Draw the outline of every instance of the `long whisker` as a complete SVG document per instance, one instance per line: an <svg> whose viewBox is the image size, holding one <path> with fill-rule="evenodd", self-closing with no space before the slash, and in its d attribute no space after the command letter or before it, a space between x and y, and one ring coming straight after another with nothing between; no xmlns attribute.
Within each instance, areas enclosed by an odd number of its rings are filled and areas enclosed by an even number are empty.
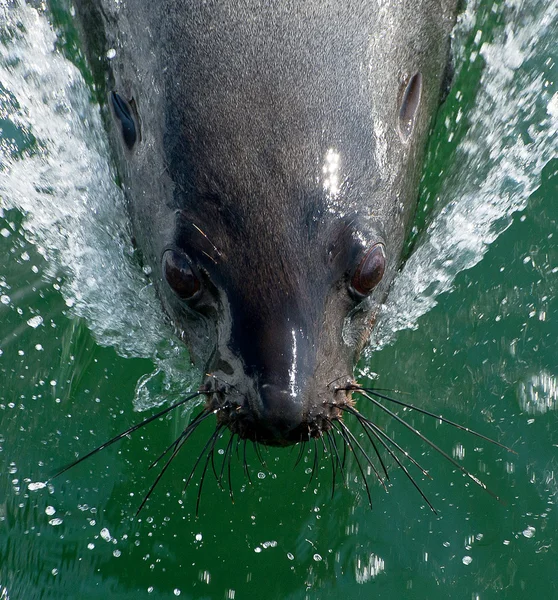
<svg viewBox="0 0 558 600"><path fill-rule="evenodd" d="M197 498L196 505L196 518L199 513L199 507L201 498L201 494L210 458L216 444L223 434L223 426L219 425L206 444L200 455L200 458L202 456L211 441L211 447L207 452L206 459L200 480L198 488Z"/></svg>
<svg viewBox="0 0 558 600"><path fill-rule="evenodd" d="M228 464L229 494L230 492L231 500L234 502L231 483L230 479L231 471L231 467L232 443L234 439L234 434L231 432L230 436L223 458L219 480L221 482L224 473L225 465ZM228 461L226 460L228 456Z"/></svg>
<svg viewBox="0 0 558 600"><path fill-rule="evenodd" d="M216 481L218 485L222 491L223 487L220 480L216 470L214 451L215 451L215 446L213 446L210 451L211 457L211 464L213 473Z"/></svg>
<svg viewBox="0 0 558 600"><path fill-rule="evenodd" d="M336 456L337 464L342 475L344 484L345 483L344 460L342 463L339 453L336 440L334 435L335 434L331 433L331 439L334 451ZM331 426L333 429L333 423L330 419L326 419ZM346 444L343 444L343 447L346 448Z"/></svg>
<svg viewBox="0 0 558 600"><path fill-rule="evenodd" d="M253 444L255 452L262 466L267 469L267 466L263 457L261 453L260 447L257 441L253 441Z"/></svg>
<svg viewBox="0 0 558 600"><path fill-rule="evenodd" d="M363 429L369 440L382 467L382 469L385 475L385 480L388 481L390 480L387 468L379 451L374 440L367 429L364 426ZM345 406L338 406L343 410L351 413L356 416L360 422L360 418L367 419L353 407L347 405Z"/></svg>
<svg viewBox="0 0 558 600"><path fill-rule="evenodd" d="M309 480L308 485L310 485L317 469L318 461L318 448L316 438L312 438L314 439L314 455L313 462L310 479Z"/></svg>
<svg viewBox="0 0 558 600"><path fill-rule="evenodd" d="M349 389L359 392L364 392L415 411L438 420L493 444L517 455L517 452L501 443L478 432L442 416L431 412L416 406L380 393L375 388L362 388L358 386Z"/></svg>
<svg viewBox="0 0 558 600"><path fill-rule="evenodd" d="M178 443L170 457L169 457L165 463L147 492L144 497L135 514L136 518L141 511L160 480L167 469L178 453L183 444L185 443L186 439L184 439Z"/></svg>
<svg viewBox="0 0 558 600"><path fill-rule="evenodd" d="M144 497L142 502L136 512L136 517L144 506L165 472L178 453L181 448L199 425L199 424L216 411L208 411L204 410L198 415L194 421L187 426L181 434L156 460L152 465L153 466L170 450L168 449L175 447L171 455L167 460L148 491Z"/></svg>
<svg viewBox="0 0 558 600"><path fill-rule="evenodd" d="M232 449L229 455L227 470L228 472L229 492L232 504L234 504L234 498L232 482L231 475L231 467L232 453ZM231 442L234 437L233 433L231 437Z"/></svg>
<svg viewBox="0 0 558 600"><path fill-rule="evenodd" d="M331 438L332 435L330 431L325 431L325 433L329 449L328 451L330 456L332 471L332 491L331 498L333 498L335 490L336 478L337 465L335 461L335 457L334 452L331 446L333 442Z"/></svg>
<svg viewBox="0 0 558 600"><path fill-rule="evenodd" d="M56 478L75 466L97 453L148 424L158 418L163 416L176 408L205 393L204 391L198 391L179 401L134 425L77 459L56 472L50 479L51 480Z"/></svg>
<svg viewBox="0 0 558 600"><path fill-rule="evenodd" d="M344 444L343 445L343 449L342 466L342 470L344 469L346 464L347 450L348 447L346 443ZM336 429L338 432L339 434L339 431L336 427ZM344 436L342 434L342 436L344 440Z"/></svg>
<svg viewBox="0 0 558 600"><path fill-rule="evenodd" d="M347 406L344 409L356 416L360 423L370 429L373 434L377 437L384 447L386 447L382 439L383 438L389 442L422 472L422 474L432 480L432 477L428 471L424 468L403 448L392 438L378 426L359 412L356 408ZM386 448L389 452L390 448Z"/></svg>
<svg viewBox="0 0 558 600"><path fill-rule="evenodd" d="M363 428L369 427L372 432L377 438L382 445L403 471L407 477L423 498L433 513L438 514L433 506L416 481L405 466L381 437L384 436L392 443L419 468L426 475L430 477L427 471L426 471L405 451L377 426L373 423L369 421L355 409L351 407L347 407L347 411L355 415Z"/></svg>
<svg viewBox="0 0 558 600"><path fill-rule="evenodd" d="M177 446L180 441L185 437L190 435L200 424L217 411L211 411L207 409L203 409L188 425L183 431L178 438L174 441L150 464L148 468L150 469L154 468L167 453Z"/></svg>
<svg viewBox="0 0 558 600"><path fill-rule="evenodd" d="M238 460L240 460L239 449L241 439L239 435L237 435L236 438L237 441L236 442L235 451L237 459Z"/></svg>
<svg viewBox="0 0 558 600"><path fill-rule="evenodd" d="M244 439L243 448L243 465L245 474L247 477L250 484L254 483L252 482L248 466L246 454L247 441L248 440Z"/></svg>
<svg viewBox="0 0 558 600"><path fill-rule="evenodd" d="M328 453L328 449L325 442L323 435L320 435L319 438L322 443L322 448L323 446L324 453Z"/></svg>
<svg viewBox="0 0 558 600"><path fill-rule="evenodd" d="M372 396L360 389L356 390L357 391L366 397L374 404L404 426L411 431L435 450L459 470L468 477L480 487L485 490L494 498L501 502L501 499L492 491L478 478L467 470L443 450L418 430L400 417L395 413L383 405Z"/></svg>
<svg viewBox="0 0 558 600"><path fill-rule="evenodd" d="M217 440L223 433L223 425L218 424L215 431L212 435L207 441L195 462L182 490L185 492L204 453L207 451L211 443L215 444Z"/></svg>
<svg viewBox="0 0 558 600"><path fill-rule="evenodd" d="M225 466L226 464L226 460L230 445L232 441L233 435L231 431L230 433L230 437L224 452L223 455L220 472L218 477L217 480L220 485L221 485L224 473Z"/></svg>
<svg viewBox="0 0 558 600"><path fill-rule="evenodd" d="M348 428L344 425L342 421L332 421L333 425L337 429L344 439L346 444L353 452L354 457L361 474L364 483L368 498L370 507L372 508L372 501L370 491L365 472L361 464L357 454L354 450L350 438L345 432Z"/></svg>
<svg viewBox="0 0 558 600"><path fill-rule="evenodd" d="M145 505L147 501L159 482L169 466L177 455L181 448L185 443L196 427L191 428L187 427L181 434L171 447L174 445L174 449L172 453L165 463L147 492L144 497L136 512L136 517ZM184 432L188 429L187 433Z"/></svg>
<svg viewBox="0 0 558 600"><path fill-rule="evenodd" d="M293 467L293 471L295 469L300 462L302 458L306 445L307 441L305 440L300 442L299 443L299 452L297 458Z"/></svg>
<svg viewBox="0 0 558 600"><path fill-rule="evenodd" d="M378 480L387 492L387 488L384 480L381 476L376 467L356 437L345 424L340 420L339 423L349 437L353 440L372 469Z"/></svg>

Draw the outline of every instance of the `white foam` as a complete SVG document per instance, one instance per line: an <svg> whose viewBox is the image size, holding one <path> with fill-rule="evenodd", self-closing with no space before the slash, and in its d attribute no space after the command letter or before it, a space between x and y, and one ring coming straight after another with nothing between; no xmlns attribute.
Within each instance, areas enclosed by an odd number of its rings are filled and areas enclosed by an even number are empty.
<svg viewBox="0 0 558 600"><path fill-rule="evenodd" d="M467 132L457 149L453 172L446 175L438 201L443 207L435 216L396 281L374 334L374 347L379 348L393 340L397 331L407 328L416 328L418 319L435 306L439 295L450 290L457 274L476 265L484 256L490 244L510 225L512 213L526 208L530 196L539 186L541 170L557 153L558 120L555 115L556 94L542 71L544 60L532 61L536 57L547 57L556 64L558 57L556 38L558 34L558 4L541 1L528 4L511 2L503 7L505 24L492 43L482 43L480 53L485 63L473 110L466 117L469 123ZM462 17L456 33L457 41L476 29L477 3L471 2Z"/></svg>
<svg viewBox="0 0 558 600"><path fill-rule="evenodd" d="M152 377L145 377L138 387L136 402L138 409L163 400L152 397L150 383L165 373L159 388L167 397L174 387L178 394L185 391L183 366L189 364L186 351L172 340L173 336L162 315L156 295L133 259L133 251L123 195L116 184L98 106L90 101L91 92L78 69L55 49L57 37L45 15L24 2L0 4L0 25L13 36L6 45L0 45L0 117L12 123L24 138L34 137L38 142L23 153L5 138L0 141L0 194L4 207L18 209L27 215L23 225L26 234L46 260L51 275L63 275L62 293L73 313L85 318L98 343L113 347L123 356L152 358L157 367ZM172 364L178 353L183 359L180 379Z"/></svg>

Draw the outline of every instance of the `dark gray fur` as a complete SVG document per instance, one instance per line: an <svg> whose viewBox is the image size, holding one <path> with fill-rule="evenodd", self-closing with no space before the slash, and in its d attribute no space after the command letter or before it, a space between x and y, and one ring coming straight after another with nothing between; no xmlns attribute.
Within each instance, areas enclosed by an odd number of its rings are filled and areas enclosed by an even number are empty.
<svg viewBox="0 0 558 600"><path fill-rule="evenodd" d="M212 375L207 382L215 392L207 398L218 408L231 402L235 411L222 409L217 417L242 436L273 444L291 443L328 427L326 417L334 416L332 402L341 395L334 388L352 380L352 370L395 273L416 201L424 147L438 105L456 4L456 0L287 0L283 1L177 0L77 0L77 5L102 101L113 88L126 99L134 99L141 138L131 152L125 149L115 126L111 131L119 169L129 201L134 233L165 308L199 365ZM180 247L194 260L204 279L204 301L194 309L178 299L161 276L161 256L167 247ZM369 298L359 304L349 292L349 282L365 250L379 240L385 244L388 262L385 278ZM417 71L423 75L422 101L411 137L405 142L399 132L399 110L406 83ZM323 164L330 148L340 154L339 193L329 193L324 186ZM115 59L106 59L108 49L116 50Z"/></svg>

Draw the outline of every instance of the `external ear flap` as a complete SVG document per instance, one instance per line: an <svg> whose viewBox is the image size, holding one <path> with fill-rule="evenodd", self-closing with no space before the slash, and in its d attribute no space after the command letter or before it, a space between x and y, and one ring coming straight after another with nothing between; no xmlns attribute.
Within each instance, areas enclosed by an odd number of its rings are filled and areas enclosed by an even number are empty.
<svg viewBox="0 0 558 600"><path fill-rule="evenodd" d="M408 141L412 133L420 104L422 93L422 74L419 72L412 76L408 83L402 96L399 114L399 131L401 138L404 142Z"/></svg>
<svg viewBox="0 0 558 600"><path fill-rule="evenodd" d="M135 144L137 139L137 133L135 124L130 107L128 104L120 95L113 91L110 96L115 115L121 124L122 137L127 148L131 150Z"/></svg>

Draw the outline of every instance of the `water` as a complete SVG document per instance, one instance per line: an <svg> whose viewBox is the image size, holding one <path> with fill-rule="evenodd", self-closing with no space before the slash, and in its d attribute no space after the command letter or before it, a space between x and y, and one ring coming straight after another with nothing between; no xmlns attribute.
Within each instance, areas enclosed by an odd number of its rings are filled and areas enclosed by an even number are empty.
<svg viewBox="0 0 558 600"><path fill-rule="evenodd" d="M337 483L333 498L331 468L325 459L311 482L312 449L294 471L297 451L264 451L265 467L249 448L250 486L239 461L232 460L234 503L230 501L225 467L225 491L207 476L196 518L197 479L185 496L180 492L213 426L209 424L190 441L137 519L133 515L154 477L147 465L180 431L189 413L171 415L45 485L49 475L58 467L141 419L149 408L179 398L198 383L200 375L189 368L186 352L176 343L134 256L125 212L77 40L62 6L0 0L0 513L0 598L289 598L513 598L558 596L558 578L555 573L558 418L557 294L558 88L556 81L558 7L547 1L470 2L455 33L456 78L430 143L412 252L397 282L368 352L359 365L361 376L375 378L378 386L405 391L401 397L467 425L514 448L515 455L420 415L403 415L485 482L503 501L497 502L416 439L360 401L362 411L386 428L433 474L433 482L416 476L438 513L433 514L402 473L392 468L388 495L370 478L374 509L370 510L357 468L349 459L346 488Z"/></svg>

